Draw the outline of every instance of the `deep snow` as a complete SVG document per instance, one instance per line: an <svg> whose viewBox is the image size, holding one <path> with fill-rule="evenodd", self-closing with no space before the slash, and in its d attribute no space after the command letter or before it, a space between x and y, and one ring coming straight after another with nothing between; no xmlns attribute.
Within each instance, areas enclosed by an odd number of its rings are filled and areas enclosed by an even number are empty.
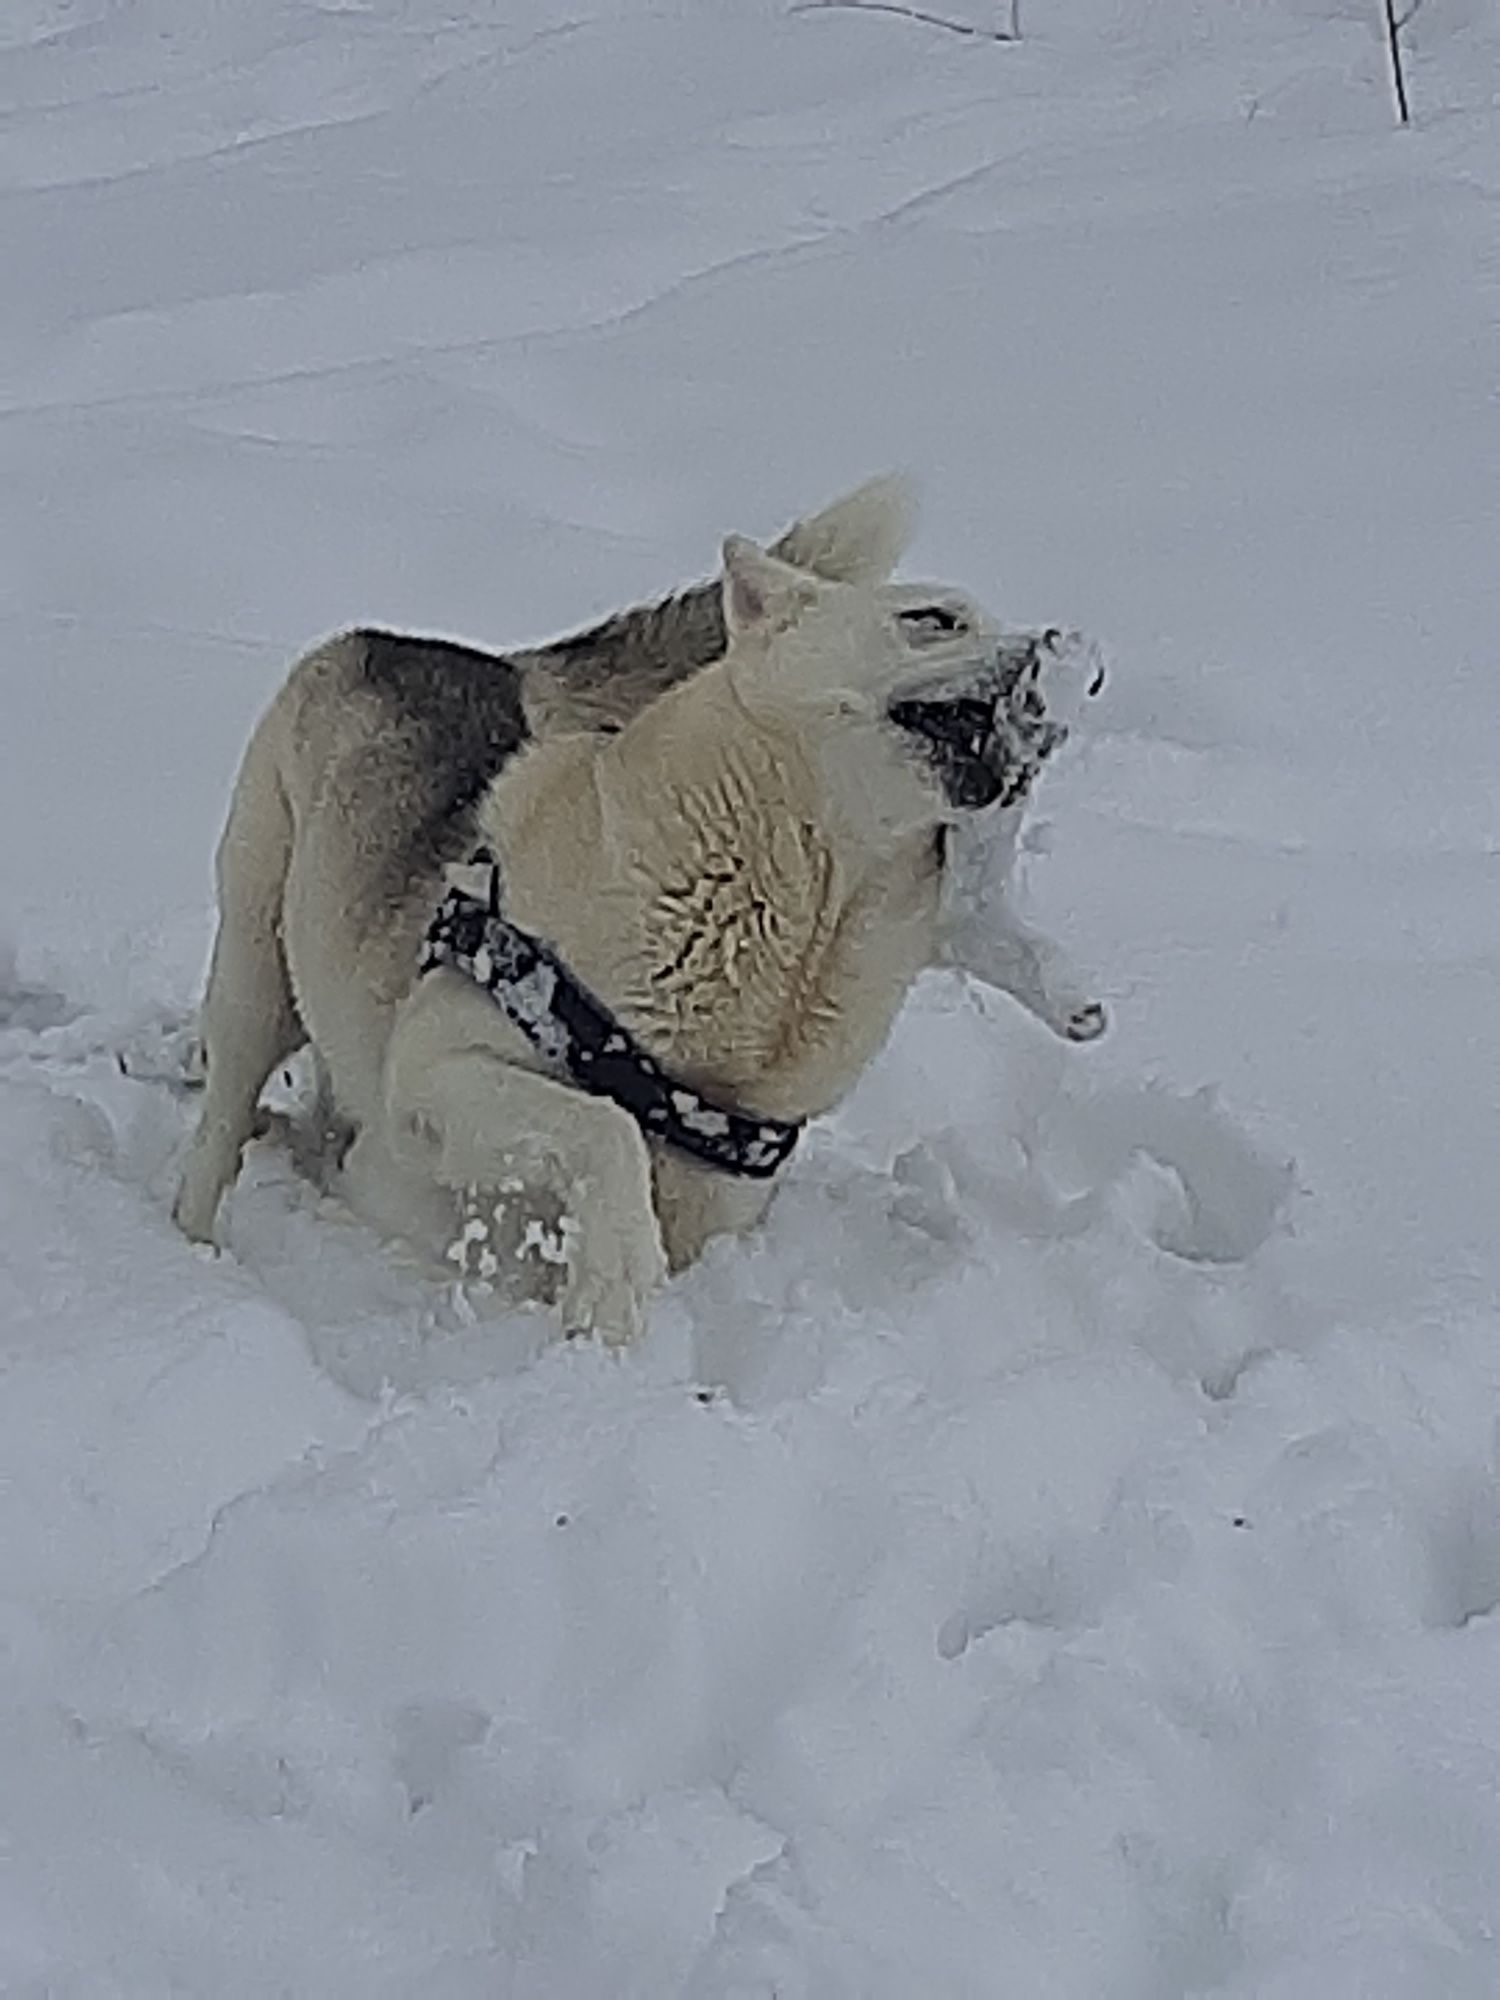
<svg viewBox="0 0 1500 2000"><path fill-rule="evenodd" d="M1483 0L1427 0L1412 30L1416 130L1393 131L1372 4L1028 0L1023 45L980 44L883 15L790 13L775 0L603 0L575 14L531 0L10 0L0 24L0 619L5 661L0 873L0 1988L8 1994L850 2000L1489 1999L1500 1989L1500 1109L1500 669L1497 29ZM723 531L763 532L888 463L924 480L926 520L911 569L960 581L1013 618L1100 631L1115 666L1088 741L1047 776L1030 833L1030 901L1098 976L1115 1028L1096 1048L1064 1050L1010 1005L930 976L846 1114L814 1137L766 1228L669 1287L637 1354L541 1347L536 1325L468 1326L301 1177L286 1145L258 1147L231 1209L229 1258L195 1254L165 1216L185 1105L116 1062L169 1071L209 936L208 862L243 736L297 647L355 617L507 642L540 636L710 568Z"/></svg>

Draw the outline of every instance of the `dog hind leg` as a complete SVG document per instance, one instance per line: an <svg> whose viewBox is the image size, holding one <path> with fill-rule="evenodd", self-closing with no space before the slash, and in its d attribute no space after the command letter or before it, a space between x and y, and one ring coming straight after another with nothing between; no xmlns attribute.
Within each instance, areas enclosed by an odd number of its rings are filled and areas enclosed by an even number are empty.
<svg viewBox="0 0 1500 2000"><path fill-rule="evenodd" d="M220 1200L237 1175L244 1146L253 1133L259 1095L271 1071L297 1047L303 1038L281 940L282 900L293 840L289 810L263 745L251 745L218 852L219 921L201 1015L201 1035L207 1074L200 1120L188 1154L174 1212L178 1224L193 1240L211 1242Z"/></svg>

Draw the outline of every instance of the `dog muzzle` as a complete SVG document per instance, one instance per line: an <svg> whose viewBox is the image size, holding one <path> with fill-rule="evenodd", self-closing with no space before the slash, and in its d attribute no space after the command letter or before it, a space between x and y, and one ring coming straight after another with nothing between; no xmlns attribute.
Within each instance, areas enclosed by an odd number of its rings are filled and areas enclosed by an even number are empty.
<svg viewBox="0 0 1500 2000"><path fill-rule="evenodd" d="M993 667L945 692L894 701L888 710L891 721L919 741L951 807L964 812L1020 803L1027 796L1048 759L1068 739L1068 724L1053 713L1052 693L1084 668L1086 695L1096 695L1104 681L1098 653L1073 636L1051 631L1002 641Z"/></svg>

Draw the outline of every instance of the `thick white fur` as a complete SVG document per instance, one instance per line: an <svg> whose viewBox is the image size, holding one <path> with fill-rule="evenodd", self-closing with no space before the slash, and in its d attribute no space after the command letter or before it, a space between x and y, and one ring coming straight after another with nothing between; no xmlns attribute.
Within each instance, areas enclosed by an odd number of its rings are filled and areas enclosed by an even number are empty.
<svg viewBox="0 0 1500 2000"><path fill-rule="evenodd" d="M990 811L964 865L988 897L946 894L935 833L954 818L927 765L885 716L893 693L961 672L993 647L998 627L964 598L965 635L914 651L892 609L925 598L915 587L875 587L899 553L908 508L902 488L878 481L784 538L778 549L850 581L831 582L733 538L725 547L726 656L654 701L617 735L564 734L534 743L501 771L480 806L480 831L504 862L508 915L548 937L577 975L626 1019L660 1059L702 1089L774 1118L816 1117L839 1101L883 1041L913 977L924 965L949 961L1005 986L1064 1035L1087 1040L1103 1021L1051 948L1018 925L991 890L1019 814ZM565 1325L621 1342L635 1336L661 1273L690 1261L713 1233L749 1227L770 1199L768 1185L718 1174L672 1152L653 1157L627 1113L539 1073L533 1048L480 989L448 969L416 978L416 941L442 883L427 885L404 920L363 935L349 923L362 831L329 803L328 743L274 703L246 754L219 857L221 920L203 1013L208 1090L175 1212L188 1235L210 1239L221 1196L234 1177L267 1073L305 1029L328 1072L338 1113L357 1129L348 1182L389 1228L450 1238L463 1201L501 1208L521 1190L556 1201L571 1220L558 1305Z"/></svg>

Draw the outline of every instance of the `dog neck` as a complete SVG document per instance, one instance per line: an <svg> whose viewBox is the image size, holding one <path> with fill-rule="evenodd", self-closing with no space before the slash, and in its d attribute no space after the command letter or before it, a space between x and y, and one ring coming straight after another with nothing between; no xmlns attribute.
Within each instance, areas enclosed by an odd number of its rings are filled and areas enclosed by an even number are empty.
<svg viewBox="0 0 1500 2000"><path fill-rule="evenodd" d="M764 703L747 709L718 665L660 699L616 737L558 739L530 750L499 778L480 813L483 835L504 859L509 913L545 938L658 1057L697 1085L779 1118L815 1116L840 1099L883 1040L911 981L931 952L939 889L931 827L878 834L878 816L857 824L792 716Z"/></svg>

